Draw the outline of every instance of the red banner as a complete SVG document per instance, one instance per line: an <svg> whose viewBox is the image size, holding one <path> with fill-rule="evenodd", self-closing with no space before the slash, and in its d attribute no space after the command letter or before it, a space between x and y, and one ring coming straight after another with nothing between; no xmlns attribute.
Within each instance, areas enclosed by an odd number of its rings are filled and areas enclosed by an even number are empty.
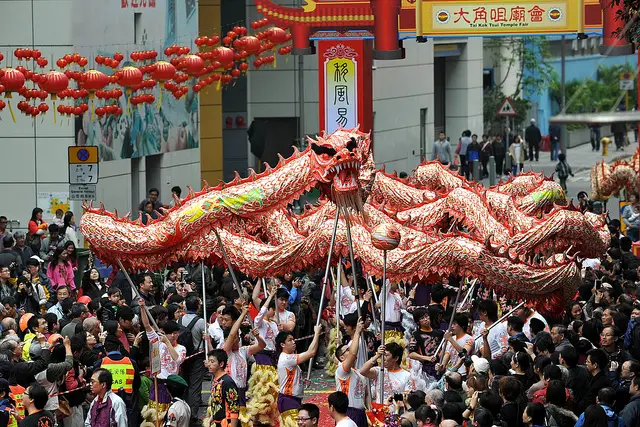
<svg viewBox="0 0 640 427"><path fill-rule="evenodd" d="M317 51L319 74L319 118L320 130L331 133L340 127L352 128L360 124L360 131L367 132L372 131L373 121L372 75L372 40L351 39L349 40L318 40L317 45Z"/></svg>

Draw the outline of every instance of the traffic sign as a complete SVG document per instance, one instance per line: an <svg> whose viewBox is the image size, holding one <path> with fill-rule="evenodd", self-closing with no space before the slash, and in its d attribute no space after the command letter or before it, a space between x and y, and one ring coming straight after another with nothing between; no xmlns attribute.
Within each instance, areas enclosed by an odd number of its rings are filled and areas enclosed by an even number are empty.
<svg viewBox="0 0 640 427"><path fill-rule="evenodd" d="M69 200L78 201L92 200L93 201L97 199L96 185L94 184L83 185L79 184L71 184L69 187Z"/></svg>
<svg viewBox="0 0 640 427"><path fill-rule="evenodd" d="M629 72L621 72L619 75L619 89L622 90L629 91L634 89L634 78L635 80L634 74L633 74Z"/></svg>
<svg viewBox="0 0 640 427"><path fill-rule="evenodd" d="M98 146L70 146L68 150L69 176L69 184L74 185L78 184L82 185L91 184L97 184L99 175L99 167Z"/></svg>
<svg viewBox="0 0 640 427"><path fill-rule="evenodd" d="M508 117L517 116L517 112L515 108L511 99L506 97L500 106L497 112L497 116L506 116Z"/></svg>
<svg viewBox="0 0 640 427"><path fill-rule="evenodd" d="M98 151L98 146L69 146L68 149L68 158L70 164L82 164L91 163L96 164L99 162Z"/></svg>
<svg viewBox="0 0 640 427"><path fill-rule="evenodd" d="M69 184L97 184L98 180L98 163L94 164L69 164Z"/></svg>

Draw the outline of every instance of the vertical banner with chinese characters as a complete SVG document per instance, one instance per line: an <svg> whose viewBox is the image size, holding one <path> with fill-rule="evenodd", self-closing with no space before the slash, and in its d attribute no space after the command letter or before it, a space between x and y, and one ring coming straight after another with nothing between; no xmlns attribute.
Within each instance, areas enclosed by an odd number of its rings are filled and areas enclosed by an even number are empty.
<svg viewBox="0 0 640 427"><path fill-rule="evenodd" d="M360 131L368 132L372 130L373 103L372 94L372 40L352 39L344 40L318 40L318 47L320 118L320 130L332 133L340 127L347 128L352 128L360 124Z"/></svg>
<svg viewBox="0 0 640 427"><path fill-rule="evenodd" d="M463 0L455 3L439 1L420 0L420 5L416 9L417 28L421 36L472 36L495 35L558 34L571 34L584 32L583 5L581 0L563 0L554 2L548 0L520 2L509 0L490 1L484 0Z"/></svg>

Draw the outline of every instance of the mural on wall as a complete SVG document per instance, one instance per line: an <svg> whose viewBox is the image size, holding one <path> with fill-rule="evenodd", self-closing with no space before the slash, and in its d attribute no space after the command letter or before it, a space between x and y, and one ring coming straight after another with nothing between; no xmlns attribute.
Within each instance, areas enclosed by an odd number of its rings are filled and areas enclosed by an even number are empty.
<svg viewBox="0 0 640 427"><path fill-rule="evenodd" d="M117 2L100 0L74 0L74 33L78 35L75 50L90 59L100 55L111 58L117 51L125 54L121 66L134 65L128 62L130 53L134 51L155 50L162 53L156 60L161 60L165 48L175 44L190 46L198 33L197 3L189 1L185 3L172 0L140 1L133 0ZM76 145L95 145L99 147L100 160L104 161L133 158L199 147L199 108L198 95L193 90L193 86L198 80L194 78L188 83L191 88L186 96L176 100L173 96L161 96L159 84L151 92L159 103L144 103L133 105L130 101L133 93L127 92L119 100L123 114L98 117L89 110L76 118L75 127ZM97 70L109 75L115 70L105 66L98 66ZM88 102L95 102L97 107L102 100L96 99ZM92 20L91 16L101 18Z"/></svg>

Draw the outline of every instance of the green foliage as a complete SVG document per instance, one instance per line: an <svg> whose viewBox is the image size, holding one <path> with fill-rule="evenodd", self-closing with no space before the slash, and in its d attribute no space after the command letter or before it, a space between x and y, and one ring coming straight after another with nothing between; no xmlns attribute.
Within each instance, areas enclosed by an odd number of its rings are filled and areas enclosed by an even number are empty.
<svg viewBox="0 0 640 427"><path fill-rule="evenodd" d="M621 72L629 72L633 74L636 72L634 68L631 64L627 63L623 65L616 65L610 66L600 65L597 72L595 81L591 79L579 80L572 80L566 83L565 88L567 107L567 113L582 113L593 112L595 107L600 111L608 111L614 108L618 107L617 101L621 98L621 104L624 105L625 99L622 95L625 93L619 90L619 77ZM561 95L560 82L556 79L550 83L550 92L553 100L556 104L559 112L561 103ZM629 92L629 104L630 108L637 105L637 91L634 90Z"/></svg>
<svg viewBox="0 0 640 427"><path fill-rule="evenodd" d="M617 12L616 22L619 23L618 28L613 34L617 35L624 34L624 37L630 42L637 43L640 38L640 19L636 19L640 9L640 0L606 0L602 3L608 4L610 6L622 4L624 6L622 10Z"/></svg>
<svg viewBox="0 0 640 427"><path fill-rule="evenodd" d="M521 94L538 94L556 78L556 73L548 60L551 56L548 43L545 37L511 37L509 38L493 38L487 41L485 45L490 53L493 64L500 64L505 72L501 81L496 81L494 87L486 91L484 95L484 120L486 129L495 129L499 128L504 119L496 116L497 111L505 97L511 97L518 114L512 127L516 128L526 122L529 114L530 102L521 98ZM518 79L514 93L505 93L504 84L511 73L515 73Z"/></svg>

